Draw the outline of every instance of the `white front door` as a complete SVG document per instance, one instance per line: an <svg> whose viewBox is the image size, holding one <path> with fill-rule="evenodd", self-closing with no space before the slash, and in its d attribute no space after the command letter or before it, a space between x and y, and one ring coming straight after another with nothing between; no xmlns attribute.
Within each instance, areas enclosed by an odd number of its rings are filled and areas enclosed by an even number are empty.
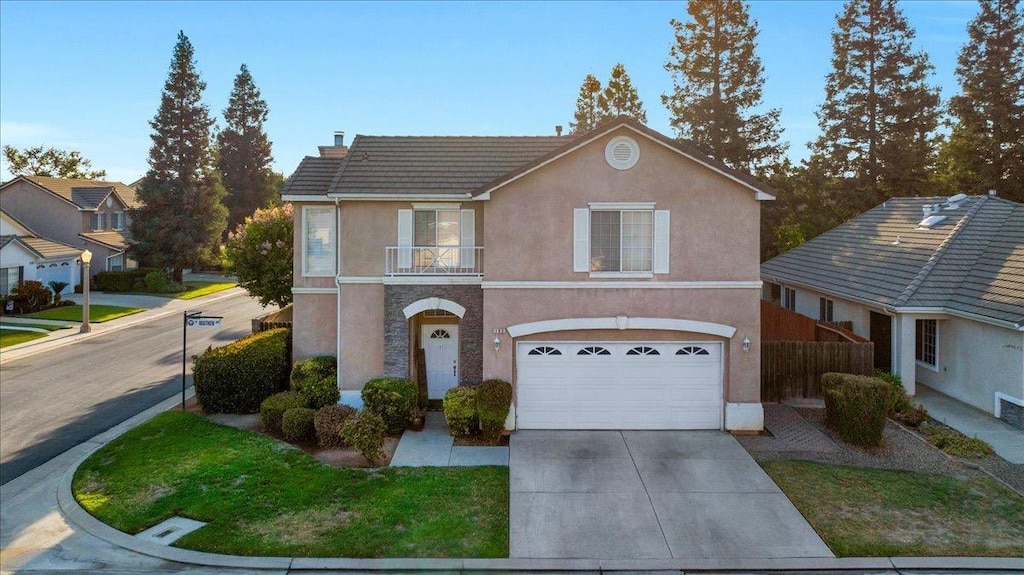
<svg viewBox="0 0 1024 575"><path fill-rule="evenodd" d="M458 325L447 325L430 324L422 326L422 344L425 351L425 358L429 399L443 399L447 390L458 385Z"/></svg>

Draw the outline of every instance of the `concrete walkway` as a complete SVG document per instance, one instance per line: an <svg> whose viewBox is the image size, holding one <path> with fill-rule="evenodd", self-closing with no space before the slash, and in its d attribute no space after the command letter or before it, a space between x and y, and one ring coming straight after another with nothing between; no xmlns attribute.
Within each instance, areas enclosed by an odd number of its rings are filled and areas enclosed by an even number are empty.
<svg viewBox="0 0 1024 575"><path fill-rule="evenodd" d="M1024 430L1017 429L989 414L918 383L914 400L924 406L930 416L970 437L976 437L988 443L999 456L1014 464L1024 464Z"/></svg>
<svg viewBox="0 0 1024 575"><path fill-rule="evenodd" d="M391 467L416 467L505 466L509 465L509 448L498 446L455 446L453 438L449 433L442 412L428 412L424 431L417 432L408 430L404 432L391 462Z"/></svg>
<svg viewBox="0 0 1024 575"><path fill-rule="evenodd" d="M740 559L794 557L832 558L833 554L784 494L730 434L710 431L520 431L512 436L510 471L510 557L532 558L667 559L671 558Z"/></svg>

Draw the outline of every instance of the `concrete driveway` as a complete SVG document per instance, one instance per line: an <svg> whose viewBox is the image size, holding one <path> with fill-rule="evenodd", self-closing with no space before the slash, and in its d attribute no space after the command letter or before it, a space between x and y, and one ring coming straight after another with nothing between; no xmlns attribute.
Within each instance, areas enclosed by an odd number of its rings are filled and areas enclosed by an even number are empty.
<svg viewBox="0 0 1024 575"><path fill-rule="evenodd" d="M519 431L512 435L510 446L510 556L533 558L717 558L830 557L834 556L787 498L730 434L710 431Z"/></svg>

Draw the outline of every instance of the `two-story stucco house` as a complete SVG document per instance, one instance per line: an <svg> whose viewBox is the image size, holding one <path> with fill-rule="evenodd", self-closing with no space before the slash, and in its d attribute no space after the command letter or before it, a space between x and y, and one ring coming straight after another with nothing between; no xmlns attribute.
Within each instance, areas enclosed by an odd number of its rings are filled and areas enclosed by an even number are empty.
<svg viewBox="0 0 1024 575"><path fill-rule="evenodd" d="M306 157L286 184L282 196L295 206L294 351L296 358L324 354L339 356L341 389L356 390L374 376L426 377L430 398L440 398L452 386L501 377L514 385L514 425L520 428L759 430L764 422L760 401L759 234L760 201L774 199L768 187L628 118L620 117L578 137L405 137L357 136L350 147L323 148L321 157ZM418 373L416 357L424 349L426 374Z"/></svg>
<svg viewBox="0 0 1024 575"><path fill-rule="evenodd" d="M0 201L4 210L45 238L93 252L92 271L115 271L137 267L136 263L126 255L129 239L129 222L126 209L138 206L135 191L121 182L29 176L19 176L0 186Z"/></svg>

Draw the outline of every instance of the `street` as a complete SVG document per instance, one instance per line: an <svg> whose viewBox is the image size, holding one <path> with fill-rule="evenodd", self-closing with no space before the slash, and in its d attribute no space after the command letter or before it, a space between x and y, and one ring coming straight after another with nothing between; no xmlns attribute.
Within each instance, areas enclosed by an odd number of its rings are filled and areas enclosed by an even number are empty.
<svg viewBox="0 0 1024 575"><path fill-rule="evenodd" d="M0 367L0 484L6 483L69 449L181 391L182 316L176 314L7 363ZM220 328L191 328L188 335L188 373L191 374L191 356L200 353L209 346L221 346L249 334L252 320L263 310L254 299L240 295L206 305L202 309L206 314L224 316ZM186 385L192 385L190 374Z"/></svg>

